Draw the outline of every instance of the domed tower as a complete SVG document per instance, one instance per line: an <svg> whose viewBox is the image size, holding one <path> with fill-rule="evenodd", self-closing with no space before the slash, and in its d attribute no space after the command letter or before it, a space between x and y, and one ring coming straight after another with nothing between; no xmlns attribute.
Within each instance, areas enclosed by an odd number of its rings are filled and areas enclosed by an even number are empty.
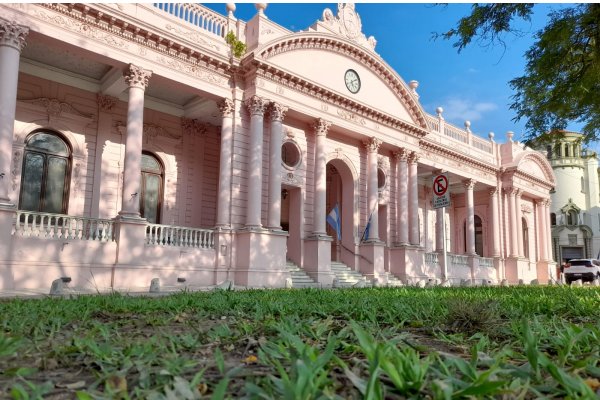
<svg viewBox="0 0 600 400"><path fill-rule="evenodd" d="M548 136L537 146L539 150L545 150L548 159L553 169L556 179L556 186L551 194L552 203L550 207L553 243L553 250L556 262L563 262L573 258L596 258L600 249L600 198L598 171L598 160L595 152L585 148L582 143L583 135L575 132L563 131Z"/></svg>

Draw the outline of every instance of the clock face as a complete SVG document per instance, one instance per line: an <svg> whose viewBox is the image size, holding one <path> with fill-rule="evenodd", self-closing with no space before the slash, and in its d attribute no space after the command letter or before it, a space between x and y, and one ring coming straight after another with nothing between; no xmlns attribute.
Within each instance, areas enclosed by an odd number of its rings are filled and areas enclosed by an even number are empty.
<svg viewBox="0 0 600 400"><path fill-rule="evenodd" d="M360 78L354 70L350 69L346 71L345 76L345 83L347 88L350 92L355 94L360 90L361 84Z"/></svg>

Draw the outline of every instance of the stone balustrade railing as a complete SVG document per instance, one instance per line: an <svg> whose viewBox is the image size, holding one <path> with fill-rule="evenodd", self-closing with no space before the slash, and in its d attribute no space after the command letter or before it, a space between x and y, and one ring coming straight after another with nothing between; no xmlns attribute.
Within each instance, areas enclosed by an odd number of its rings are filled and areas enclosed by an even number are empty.
<svg viewBox="0 0 600 400"><path fill-rule="evenodd" d="M493 258L487 258L481 257L479 260L479 266L482 267L493 268L494 266L493 262Z"/></svg>
<svg viewBox="0 0 600 400"><path fill-rule="evenodd" d="M434 266L439 264L438 253L436 252L431 252L429 253L425 253L424 255L425 259L425 263L428 265L430 265Z"/></svg>
<svg viewBox="0 0 600 400"><path fill-rule="evenodd" d="M460 267L469 267L468 258L469 257L464 255L448 254L447 257L448 261L451 266Z"/></svg>
<svg viewBox="0 0 600 400"><path fill-rule="evenodd" d="M109 242L114 241L114 220L84 217L77 217L59 214L42 213L36 212L18 210L15 215L12 234L27 237L35 237L52 239L75 240L87 240L105 242Z"/></svg>
<svg viewBox="0 0 600 400"><path fill-rule="evenodd" d="M146 230L146 244L164 246L187 247L205 249L214 249L214 231L209 229L204 229L174 226L155 224L148 224Z"/></svg>
<svg viewBox="0 0 600 400"><path fill-rule="evenodd" d="M227 18L201 5L194 3L154 3L154 6L203 30L220 37L226 37L228 23Z"/></svg>

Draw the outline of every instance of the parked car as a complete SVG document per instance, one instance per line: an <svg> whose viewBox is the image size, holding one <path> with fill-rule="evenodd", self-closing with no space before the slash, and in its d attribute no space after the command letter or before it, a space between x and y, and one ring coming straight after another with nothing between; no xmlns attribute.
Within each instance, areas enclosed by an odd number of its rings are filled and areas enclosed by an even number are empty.
<svg viewBox="0 0 600 400"><path fill-rule="evenodd" d="M595 279L600 279L600 260L594 259L573 259L569 261L564 270L565 282L569 284L574 281L579 280L591 282Z"/></svg>

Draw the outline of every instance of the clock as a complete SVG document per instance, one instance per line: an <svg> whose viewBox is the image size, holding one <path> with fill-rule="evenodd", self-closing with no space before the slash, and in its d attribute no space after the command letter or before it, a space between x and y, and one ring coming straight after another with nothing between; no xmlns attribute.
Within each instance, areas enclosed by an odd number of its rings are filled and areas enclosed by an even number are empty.
<svg viewBox="0 0 600 400"><path fill-rule="evenodd" d="M346 86L349 91L354 94L358 93L361 87L361 83L360 78L356 71L350 69L346 71L344 79L345 81Z"/></svg>

